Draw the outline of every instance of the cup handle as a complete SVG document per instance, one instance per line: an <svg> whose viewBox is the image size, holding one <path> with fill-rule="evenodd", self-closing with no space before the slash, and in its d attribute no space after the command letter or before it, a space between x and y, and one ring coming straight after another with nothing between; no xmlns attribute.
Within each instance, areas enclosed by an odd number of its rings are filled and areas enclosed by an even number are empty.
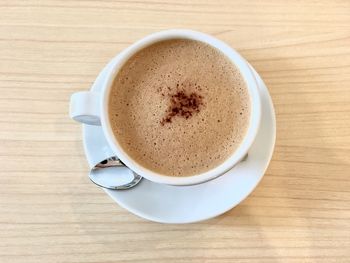
<svg viewBox="0 0 350 263"><path fill-rule="evenodd" d="M97 92L84 91L82 92L78 92L73 94L70 99L70 117L74 120L78 122L90 125L96 125L101 126L100 115L100 98L101 94Z"/></svg>

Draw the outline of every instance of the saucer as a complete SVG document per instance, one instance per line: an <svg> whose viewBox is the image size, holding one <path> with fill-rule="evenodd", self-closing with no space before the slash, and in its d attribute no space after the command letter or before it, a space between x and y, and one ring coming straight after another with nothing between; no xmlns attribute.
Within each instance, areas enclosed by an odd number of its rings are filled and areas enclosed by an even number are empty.
<svg viewBox="0 0 350 263"><path fill-rule="evenodd" d="M166 223L191 223L209 219L224 213L237 205L250 194L261 180L266 170L271 159L275 143L276 129L275 113L272 101L266 86L256 71L252 68L259 85L259 91L261 96L262 108L261 124L256 138L248 154L248 158L240 163L223 175L215 179L198 185L184 186L175 186L160 184L144 179L135 187L129 190L104 190L112 199L122 207L134 214L145 219L157 222ZM109 157L114 155L107 142L103 134L102 128L98 126L83 125L83 139L85 154L91 169L97 163ZM114 63L115 58L103 69L95 81L92 87L92 91L98 91Z"/></svg>

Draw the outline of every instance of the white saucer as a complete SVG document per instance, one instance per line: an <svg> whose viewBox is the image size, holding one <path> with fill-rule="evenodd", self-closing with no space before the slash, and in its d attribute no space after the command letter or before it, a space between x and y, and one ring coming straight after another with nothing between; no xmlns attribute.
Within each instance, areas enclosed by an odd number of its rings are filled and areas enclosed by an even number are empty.
<svg viewBox="0 0 350 263"><path fill-rule="evenodd" d="M275 141L276 131L275 114L273 105L268 91L263 81L254 69L259 86L262 102L262 114L261 125L257 137L250 150L248 158L223 175L213 180L199 185L189 186L172 186L159 184L143 179L140 184L129 190L120 191L104 189L109 196L122 207L135 214L143 218L153 221L165 223L189 223L196 222L212 218L224 213L238 204L248 196L254 189L262 178L272 157ZM109 147L104 137L102 127L83 125L83 141L86 156L91 169L97 163L113 155L112 151ZM101 72L92 87L92 91L98 91L101 83L104 79L114 61L113 59Z"/></svg>

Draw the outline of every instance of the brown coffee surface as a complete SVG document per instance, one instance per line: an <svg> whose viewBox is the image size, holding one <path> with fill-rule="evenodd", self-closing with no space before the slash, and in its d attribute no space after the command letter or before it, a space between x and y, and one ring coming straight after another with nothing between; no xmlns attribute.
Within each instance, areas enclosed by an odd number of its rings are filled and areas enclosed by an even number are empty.
<svg viewBox="0 0 350 263"><path fill-rule="evenodd" d="M170 176L189 176L204 172L213 168L224 162L237 148L245 135L249 124L250 110L250 101L245 81L238 70L223 53L204 43L192 40L176 39L156 43L138 52L124 64L113 83L109 104L109 116L114 134L122 148L131 158L144 167L155 172Z"/></svg>

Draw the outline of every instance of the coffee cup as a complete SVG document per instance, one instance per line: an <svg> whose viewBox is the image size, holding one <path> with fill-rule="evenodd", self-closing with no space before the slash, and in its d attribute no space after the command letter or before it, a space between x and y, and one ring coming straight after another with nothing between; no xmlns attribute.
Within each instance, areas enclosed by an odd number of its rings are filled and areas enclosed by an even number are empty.
<svg viewBox="0 0 350 263"><path fill-rule="evenodd" d="M132 170L136 173L147 179L157 183L173 185L190 185L202 183L222 175L240 162L247 154L256 136L259 127L261 115L261 104L258 90L258 86L253 73L245 60L236 51L226 44L212 36L195 31L175 29L163 31L149 35L131 45L114 58L112 66L108 71L101 88L101 92L86 91L74 93L71 97L70 106L70 114L71 118L79 122L90 125L101 125L104 135L111 149L120 160ZM118 141L112 127L108 114L108 104L112 86L114 80L124 64L135 54L141 50L153 44L172 39L187 39L202 42L222 52L237 68L245 81L250 101L250 107L249 124L243 139L237 149L227 158L220 164L209 170L189 176L170 176L150 170L139 163L125 151Z"/></svg>

